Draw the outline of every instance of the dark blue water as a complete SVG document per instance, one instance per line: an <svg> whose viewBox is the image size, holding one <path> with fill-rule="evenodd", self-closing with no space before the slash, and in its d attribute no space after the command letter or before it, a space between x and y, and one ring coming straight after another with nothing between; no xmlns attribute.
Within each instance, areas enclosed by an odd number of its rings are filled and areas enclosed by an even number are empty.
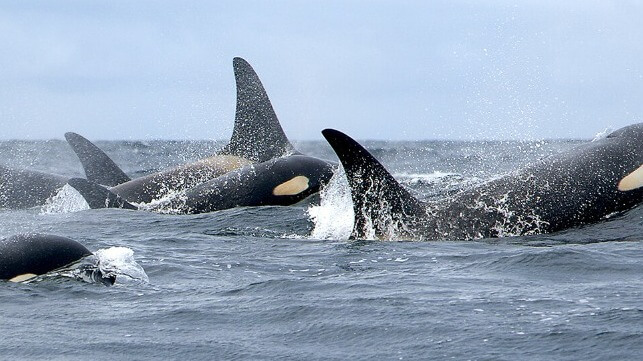
<svg viewBox="0 0 643 361"><path fill-rule="evenodd" d="M25 210L0 210L0 237L26 231L58 234L78 240L91 250L109 253L121 275L112 288L63 276L42 278L27 284L0 283L0 358L72 360L101 359L184 359L188 360L245 359L343 360L347 359L570 360L635 360L643 354L643 206L598 224L555 234L460 242L348 241L350 205L340 180L323 195L321 208L303 204L290 207L241 208L206 214L184 216L122 210L87 210L72 193L63 193L47 207ZM498 176L539 157L572 147L577 141L548 142L364 142L367 147L420 197L429 198ZM219 144L204 142L98 142L129 174L138 175L207 154ZM0 142L1 163L73 176L83 175L79 163L63 141L29 142ZM319 141L296 144L305 153L333 160L331 148Z"/></svg>

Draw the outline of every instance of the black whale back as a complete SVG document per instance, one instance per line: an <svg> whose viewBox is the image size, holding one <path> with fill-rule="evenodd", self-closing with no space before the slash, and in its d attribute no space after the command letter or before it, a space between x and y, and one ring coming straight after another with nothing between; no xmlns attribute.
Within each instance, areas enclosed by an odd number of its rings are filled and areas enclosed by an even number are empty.
<svg viewBox="0 0 643 361"><path fill-rule="evenodd" d="M4 239L0 241L0 279L10 279L23 274L31 274L40 275L68 265L77 261L84 257L92 254L89 250L79 243L69 238L51 235L33 234L21 234Z"/></svg>

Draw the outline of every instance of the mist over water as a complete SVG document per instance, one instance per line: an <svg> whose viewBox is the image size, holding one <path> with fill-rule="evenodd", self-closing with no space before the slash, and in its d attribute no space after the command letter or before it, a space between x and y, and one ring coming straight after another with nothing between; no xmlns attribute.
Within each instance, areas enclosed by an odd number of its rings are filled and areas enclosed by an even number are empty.
<svg viewBox="0 0 643 361"><path fill-rule="evenodd" d="M114 287L63 275L42 278L26 284L2 283L0 290L0 327L5 336L0 341L0 354L9 359L144 359L174 358L197 359L306 359L310 360L379 359L491 359L498 360L587 359L637 359L643 352L643 311L641 307L643 260L643 208L639 207L600 223L552 234L466 241L397 242L388 239L369 241L348 239L352 230L352 205L345 179L337 174L321 195L319 206L305 202L291 207L240 208L198 215L179 215L117 209L89 210L77 193L65 187L44 206L25 210L0 209L0 236L26 232L50 233L73 238L93 252L102 273L117 275ZM484 182L521 167L534 159L568 149L579 141L546 142L363 142L410 191L426 200ZM215 142L97 142L128 173L135 176L209 154ZM9 158L5 166L29 166L41 170L54 170L64 176L83 176L79 164L65 143L21 142L19 153L35 155L27 159ZM327 143L302 141L297 147L314 156L333 159ZM0 147L10 152L15 143L0 141Z"/></svg>

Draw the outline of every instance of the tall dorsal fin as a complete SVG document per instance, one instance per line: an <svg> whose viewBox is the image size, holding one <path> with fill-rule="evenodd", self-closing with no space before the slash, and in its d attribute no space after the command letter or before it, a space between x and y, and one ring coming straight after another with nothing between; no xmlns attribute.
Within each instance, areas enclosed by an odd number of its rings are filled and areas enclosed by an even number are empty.
<svg viewBox="0 0 643 361"><path fill-rule="evenodd" d="M114 162L114 161L95 145L81 135L71 132L67 132L64 136L78 157L85 171L86 177L89 181L108 186L114 186L131 180Z"/></svg>
<svg viewBox="0 0 643 361"><path fill-rule="evenodd" d="M369 152L353 139L341 132L331 129L326 129L321 132L340 159L346 174L352 197L355 220L352 238L362 238L368 235L371 229L375 231L376 235L387 235L391 233L413 233L413 230L418 228L418 224L426 215L426 210L423 204L397 182L393 177Z"/></svg>
<svg viewBox="0 0 643 361"><path fill-rule="evenodd" d="M72 178L68 180L68 184L77 190L84 198L90 207L91 209L110 208L139 209L106 188L98 184L94 183L82 178Z"/></svg>
<svg viewBox="0 0 643 361"><path fill-rule="evenodd" d="M239 156L257 162L261 162L296 152L294 148L286 136L273 109L267 94L259 78L253 69L244 59L236 57L233 61L237 90L237 97L235 122L232 136L229 143L218 153Z"/></svg>

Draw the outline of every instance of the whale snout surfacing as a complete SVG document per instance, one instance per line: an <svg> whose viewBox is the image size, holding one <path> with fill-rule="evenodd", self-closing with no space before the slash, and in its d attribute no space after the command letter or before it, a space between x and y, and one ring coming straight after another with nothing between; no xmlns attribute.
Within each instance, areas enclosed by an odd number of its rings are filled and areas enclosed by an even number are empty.
<svg viewBox="0 0 643 361"><path fill-rule="evenodd" d="M20 234L0 240L0 280L7 280L11 282L24 282L53 271L59 270L76 263L93 254L81 244L71 239L59 236L43 234ZM90 275L94 281L98 281L108 286L116 281L114 276L103 277L99 269L85 269L84 271Z"/></svg>
<svg viewBox="0 0 643 361"><path fill-rule="evenodd" d="M619 182L618 187L619 191L625 192L637 189L643 186L643 164L640 167L631 173L626 176Z"/></svg>
<svg viewBox="0 0 643 361"><path fill-rule="evenodd" d="M73 263L92 254L89 250L79 243L66 237L40 234L20 234L4 239L0 243L0 279L18 282L27 280Z"/></svg>

